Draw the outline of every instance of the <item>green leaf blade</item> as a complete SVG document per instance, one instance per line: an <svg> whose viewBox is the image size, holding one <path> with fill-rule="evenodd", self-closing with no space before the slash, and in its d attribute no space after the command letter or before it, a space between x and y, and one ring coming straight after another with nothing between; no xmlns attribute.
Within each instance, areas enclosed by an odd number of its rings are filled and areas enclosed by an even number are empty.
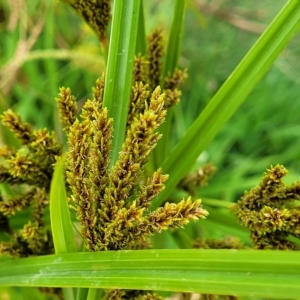
<svg viewBox="0 0 300 300"><path fill-rule="evenodd" d="M132 81L132 74L136 44L137 30L139 18L139 12L140 0L126 0L124 1L115 1L114 6L110 41L107 67L104 94L103 104L108 110L109 117L112 117L114 121L114 137L111 158L111 164L113 165L117 159L124 139L127 119Z"/></svg>
<svg viewBox="0 0 300 300"><path fill-rule="evenodd" d="M64 171L64 165L65 159L61 158L57 164L55 168L53 178L51 183L50 196L50 215L52 232L55 250L56 254L71 252L76 252L77 250L74 237L72 224L69 211L66 192L65 188Z"/></svg>
<svg viewBox="0 0 300 300"><path fill-rule="evenodd" d="M69 211L65 186L64 173L64 166L65 160L64 158L60 158L56 165L51 183L50 196L50 216L53 239L55 251L56 254L77 252L77 250L73 232L73 229ZM70 300L74 299L74 290L69 288L63 288L63 294L65 298Z"/></svg>
<svg viewBox="0 0 300 300"><path fill-rule="evenodd" d="M170 74L176 69L180 55L181 49L181 44L183 32L186 0L176 0L173 15L171 27L170 34L167 47L166 56L164 64L162 77L163 79Z"/></svg>
<svg viewBox="0 0 300 300"><path fill-rule="evenodd" d="M104 288L135 289L163 291L172 291L206 293L261 297L276 299L297 299L300 293L300 252L278 251L237 250L144 250L142 251L109 251L94 253L75 253L22 259L15 261L3 261L0 265L0 286L6 285L37 286L45 286Z"/></svg>
<svg viewBox="0 0 300 300"><path fill-rule="evenodd" d="M143 0L141 0L140 4L139 13L138 27L136 45L136 54L146 55L147 50L146 33L145 24L144 9Z"/></svg>

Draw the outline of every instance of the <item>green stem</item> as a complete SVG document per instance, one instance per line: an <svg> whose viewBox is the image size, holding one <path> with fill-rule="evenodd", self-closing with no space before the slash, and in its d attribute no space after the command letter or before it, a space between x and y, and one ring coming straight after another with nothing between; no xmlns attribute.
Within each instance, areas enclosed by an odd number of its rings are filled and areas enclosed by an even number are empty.
<svg viewBox="0 0 300 300"><path fill-rule="evenodd" d="M132 81L132 72L135 52L139 12L140 0L116 0L114 4L111 33L108 57L107 69L105 85L103 105L108 108L109 114L114 120L114 137L111 158L111 164L114 164L118 157L118 155L124 140L127 117Z"/></svg>

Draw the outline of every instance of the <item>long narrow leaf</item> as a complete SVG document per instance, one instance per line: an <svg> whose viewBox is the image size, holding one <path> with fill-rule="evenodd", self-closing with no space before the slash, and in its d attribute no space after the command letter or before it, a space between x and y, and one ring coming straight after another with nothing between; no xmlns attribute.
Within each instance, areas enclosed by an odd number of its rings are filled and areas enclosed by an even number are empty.
<svg viewBox="0 0 300 300"><path fill-rule="evenodd" d="M140 5L139 13L138 28L137 34L136 49L136 54L138 54L145 55L147 46L146 39L145 21L144 14L144 9L143 0L141 0Z"/></svg>
<svg viewBox="0 0 300 300"><path fill-rule="evenodd" d="M131 289L136 289L206 293L259 297L275 299L297 299L300 294L300 252L277 251L233 250L144 250L140 251L109 251L93 253L76 253L27 258L16 260L7 260L0 262L0 286L50 286Z"/></svg>
<svg viewBox="0 0 300 300"><path fill-rule="evenodd" d="M167 47L166 56L164 64L162 78L164 78L174 71L176 69L180 55L183 30L186 1L187 0L176 0L173 15L172 21L169 38Z"/></svg>
<svg viewBox="0 0 300 300"><path fill-rule="evenodd" d="M139 10L140 0L125 0L123 1L114 1L114 6L112 22L112 26L109 49L108 58L103 105L108 108L109 114L114 120L114 137L111 158L112 165L117 159L122 144L124 140L128 109L129 105L129 100L132 83L132 73L134 58L136 44L137 28L139 17Z"/></svg>
<svg viewBox="0 0 300 300"><path fill-rule="evenodd" d="M189 129L187 133L164 162L162 168L164 172L171 175L166 184L166 188L159 196L156 200L154 207L159 206L168 196L176 186L180 180L190 169L201 152L206 149L209 144L224 125L246 98L273 63L292 38L300 28L300 1L289 1L284 7L259 39L230 76Z"/></svg>
<svg viewBox="0 0 300 300"><path fill-rule="evenodd" d="M71 252L77 252L73 231L73 229L70 217L65 187L64 174L64 164L65 160L61 159L56 165L53 177L51 184L50 197L50 215L52 232L55 250L56 254Z"/></svg>
<svg viewBox="0 0 300 300"><path fill-rule="evenodd" d="M73 229L70 217L65 187L64 172L64 167L65 159L61 158L57 164L55 168L51 184L50 197L50 212L51 226L54 244L55 252L57 254L72 252L77 252L73 231ZM70 300L74 299L74 290L69 288L64 288L63 291L65 298Z"/></svg>

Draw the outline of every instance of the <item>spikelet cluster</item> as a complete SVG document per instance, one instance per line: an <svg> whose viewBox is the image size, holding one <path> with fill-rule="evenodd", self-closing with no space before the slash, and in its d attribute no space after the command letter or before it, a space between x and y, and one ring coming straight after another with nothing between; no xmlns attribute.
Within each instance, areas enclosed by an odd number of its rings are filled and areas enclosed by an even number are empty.
<svg viewBox="0 0 300 300"><path fill-rule="evenodd" d="M9 110L2 115L2 124L11 130L21 143L21 149L11 149L3 146L0 150L1 163L0 168L0 183L6 183L9 190L14 196L9 196L9 194L2 194L0 198L0 229L5 232L9 237L9 241L0 243L0 254L8 254L14 256L20 257L50 253L53 249L51 234L44 227L43 217L45 208L48 204L49 188L56 156L60 155L61 151L61 147L56 140L55 136L45 129L35 130L28 124L22 121L21 117ZM28 207L31 207L31 214L28 221L21 230L14 231L10 226L10 217Z"/></svg>
<svg viewBox="0 0 300 300"><path fill-rule="evenodd" d="M193 244L193 248L200 249L247 249L247 248L238 238L230 236L220 239L197 239Z"/></svg>
<svg viewBox="0 0 300 300"><path fill-rule="evenodd" d="M183 83L188 76L187 75L187 71L186 69L182 70L176 69L175 70L172 74L165 78L164 83L165 92L166 96L165 101L165 105L167 108L177 104L180 100L181 94L182 94L180 89L179 88Z"/></svg>
<svg viewBox="0 0 300 300"><path fill-rule="evenodd" d="M264 175L260 184L245 193L237 203L234 208L235 213L242 225L250 230L253 246L257 249L276 249L281 250L288 249L292 250L297 249L297 245L288 239L289 235L300 238L300 212L298 207L293 203L300 198L300 181L290 185L283 184L282 178L289 172L281 165L277 165L267 170Z"/></svg>
<svg viewBox="0 0 300 300"><path fill-rule="evenodd" d="M141 92L135 96L136 103L141 102L139 97L145 102L143 111L136 116L132 116L128 125L125 139L118 159L110 170L109 165L109 156L111 147L112 127L112 120L108 118L106 109L101 106L104 83L104 78L101 79L94 90L94 96L92 100L88 100L83 107L80 118L75 120L70 112L75 111L75 104L64 99L62 89L58 99L61 116L68 134L69 149L67 155L67 178L72 194L70 200L70 206L76 210L78 219L82 225L81 233L86 243L87 248L91 251L134 249L145 243L148 237L155 232L183 226L191 220L197 220L206 216L207 212L201 208L201 201L197 200L193 202L189 198L177 204L168 203L154 211L149 210L152 199L158 195L163 189L168 176L163 174L160 168L142 184L143 169L151 152L161 136L156 130L164 120L166 111L163 107L164 103L164 95L159 87L152 92L148 103L145 99L149 92L142 89L143 85L140 82ZM69 108L59 102L68 103ZM69 115L71 120L66 121ZM69 100L74 98L67 96Z"/></svg>
<svg viewBox="0 0 300 300"><path fill-rule="evenodd" d="M152 89L157 86L160 85L161 80L162 66L162 59L164 51L163 44L163 39L162 30L158 28L153 31L148 37L148 50L149 70L150 88L153 88Z"/></svg>
<svg viewBox="0 0 300 300"><path fill-rule="evenodd" d="M111 19L110 10L111 9L109 0L64 0L67 4L71 6L84 20L95 32L101 42L105 42L107 38L106 35L106 29Z"/></svg>
<svg viewBox="0 0 300 300"><path fill-rule="evenodd" d="M179 88L187 77L187 71L175 69L173 73L168 75L165 79L162 75L162 62L164 53L163 34L162 29L155 29L148 37L148 47L146 57L139 54L135 57L133 73L133 83L131 95L130 107L128 117L128 125L131 124L132 120L141 113L142 113L145 107L145 103L149 104L150 98L150 91L153 91L159 85L163 86L164 100L164 108L166 109L177 104L180 100L181 92Z"/></svg>
<svg viewBox="0 0 300 300"><path fill-rule="evenodd" d="M182 189L187 192L191 195L195 195L195 192L196 188L205 186L208 184L208 180L213 176L216 171L216 167L211 163L208 163L203 166L196 171L190 173L183 178L178 185L178 188Z"/></svg>

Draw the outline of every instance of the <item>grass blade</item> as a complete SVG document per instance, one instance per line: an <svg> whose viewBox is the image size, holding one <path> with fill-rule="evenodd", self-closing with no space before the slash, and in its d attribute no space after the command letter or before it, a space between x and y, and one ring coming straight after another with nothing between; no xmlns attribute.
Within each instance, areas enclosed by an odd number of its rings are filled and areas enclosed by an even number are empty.
<svg viewBox="0 0 300 300"><path fill-rule="evenodd" d="M144 11L143 0L141 0L140 5L139 13L138 28L136 46L136 54L138 54L145 55L146 53L147 46L146 39L145 20L144 15Z"/></svg>
<svg viewBox="0 0 300 300"><path fill-rule="evenodd" d="M281 52L300 28L300 1L289 1L283 8L264 33L255 44L212 99L203 111L192 125L173 151L162 164L163 172L171 175L166 184L166 187L155 201L154 208L162 204L163 202L174 189L180 180L190 169L200 154L209 144L236 110L241 105L248 95L274 62Z"/></svg>
<svg viewBox="0 0 300 300"><path fill-rule="evenodd" d="M64 165L65 159L61 158L57 164L55 168L53 178L51 183L50 198L50 212L51 226L54 244L55 252L57 254L72 252L77 252L73 231L73 229L70 217L65 187L64 174ZM64 288L63 293L66 299L74 300L74 290L70 288Z"/></svg>
<svg viewBox="0 0 300 300"><path fill-rule="evenodd" d="M70 217L65 187L64 174L64 165L65 159L60 159L56 166L51 184L50 197L50 211L51 227L52 231L55 250L56 254L71 252L76 252L77 250L74 238L73 229Z"/></svg>
<svg viewBox="0 0 300 300"><path fill-rule="evenodd" d="M163 68L162 78L164 78L174 71L176 69L180 55L181 49L181 44L183 31L186 0L176 0L174 10L172 21L169 38L167 47L166 56Z"/></svg>
<svg viewBox="0 0 300 300"><path fill-rule="evenodd" d="M123 142L124 140L127 117L132 81L132 71L133 67L136 43L137 31L139 16L139 12L140 0L126 0L122 1L115 1L114 6L112 22L112 27L110 40L106 78L103 105L108 108L109 116L113 118L114 122L114 137L111 156L111 164L113 165L117 159Z"/></svg>
<svg viewBox="0 0 300 300"><path fill-rule="evenodd" d="M300 252L287 251L227 250L143 250L141 251L111 251L88 253L73 253L27 258L16 260L6 260L0 262L0 286L37 286L84 287L101 288L136 289L206 293L259 297L275 299L298 299L300 292Z"/></svg>

